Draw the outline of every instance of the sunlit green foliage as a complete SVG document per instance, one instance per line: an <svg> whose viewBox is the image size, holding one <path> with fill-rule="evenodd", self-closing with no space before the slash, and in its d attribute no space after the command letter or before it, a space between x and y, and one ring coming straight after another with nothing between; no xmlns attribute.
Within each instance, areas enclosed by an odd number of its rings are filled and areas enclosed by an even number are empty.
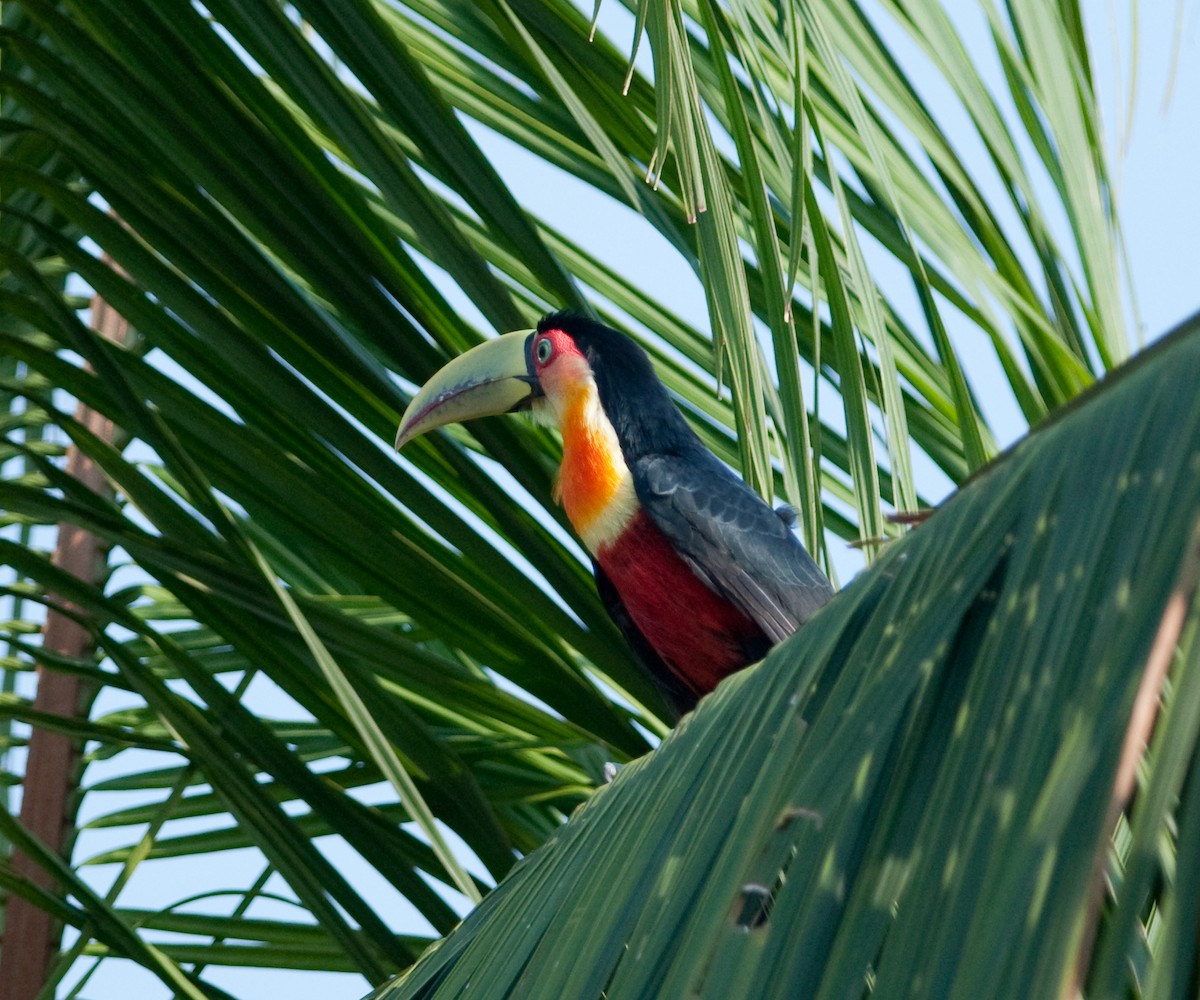
<svg viewBox="0 0 1200 1000"><path fill-rule="evenodd" d="M1079 10L1073 0L980 5L1004 79L988 81L940 3L885 1L871 12L835 1L630 4L625 19L610 0L592 37L591 12L565 0L206 0L6 0L0 7L0 542L3 672L3 751L40 718L28 698L33 663L87 676L98 693L89 717L68 727L87 741L80 837L61 896L40 895L0 864L0 881L81 929L76 955L127 956L182 994L220 996L204 969L221 964L356 971L373 983L403 968L595 791L604 762L641 757L663 732L655 693L630 663L550 494L557 445L547 432L520 421L494 421L421 439L397 459L389 445L410 388L466 346L566 305L590 310L638 335L705 440L761 490L796 505L805 538L826 566L838 540L860 541L872 560L900 530L886 515L924 505L996 454L963 345L992 354L1024 419L1036 424L1126 357L1116 238ZM626 275L517 201L493 152L505 140L643 216L648 231L704 281L706 323L665 308L655 274ZM64 578L47 559L55 522L79 523L112 546L111 575L99 585ZM66 598L80 611L98 643L95 660L68 663L39 652L39 606ZM163 911L128 900L171 859L242 857L251 871L180 887ZM978 135L953 137L886 39L910 34ZM112 499L81 490L62 471L66 445L90 455L114 487ZM134 328L126 344L103 341L81 310L95 292ZM113 417L117 442L99 441L75 421L76 400ZM1003 539L1010 526L980 523L979 554ZM384 914L379 895L406 900L407 920ZM23 838L5 812L0 837Z"/></svg>

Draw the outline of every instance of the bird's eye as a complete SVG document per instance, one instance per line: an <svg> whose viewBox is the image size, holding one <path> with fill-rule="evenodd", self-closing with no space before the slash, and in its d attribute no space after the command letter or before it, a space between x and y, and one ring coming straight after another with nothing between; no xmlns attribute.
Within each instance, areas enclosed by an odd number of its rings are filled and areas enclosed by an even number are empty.
<svg viewBox="0 0 1200 1000"><path fill-rule="evenodd" d="M537 363L544 364L550 360L553 352L553 343L548 339L542 339L535 346Z"/></svg>

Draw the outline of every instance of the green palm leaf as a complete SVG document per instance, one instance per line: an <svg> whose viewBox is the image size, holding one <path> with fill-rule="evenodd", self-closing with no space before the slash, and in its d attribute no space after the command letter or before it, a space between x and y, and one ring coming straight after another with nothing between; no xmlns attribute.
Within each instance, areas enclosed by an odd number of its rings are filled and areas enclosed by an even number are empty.
<svg viewBox="0 0 1200 1000"><path fill-rule="evenodd" d="M1197 852L1200 827L1172 824L1173 800L1189 809L1196 794L1200 708L1196 635L1200 617L1200 420L1190 388L1200 376L1200 318L1061 419L1039 430L957 495L761 664L724 685L653 754L627 767L427 958L378 998L622 996L777 997L1058 995L1068 983L1083 987L1108 868L1111 890L1086 995L1125 995L1142 949L1177 982L1195 924L1190 887L1161 872L1160 843L1171 837L1181 858ZM1170 667L1170 694L1138 777L1139 790L1122 856L1108 854L1113 823L1128 800L1150 721L1137 722L1136 703L1155 704ZM1143 920L1151 910L1159 915L1148 945Z"/></svg>
<svg viewBox="0 0 1200 1000"><path fill-rule="evenodd" d="M0 6L0 595L0 754L21 746L30 725L84 741L79 837L68 881L49 891L0 866L4 885L83 931L56 971L83 989L76 956L128 956L172 988L219 995L202 970L213 963L352 970L374 983L402 969L595 793L605 762L641 758L665 732L657 694L630 662L550 492L558 446L542 429L502 420L421 440L395 458L389 442L411 390L450 355L565 304L587 309L637 335L705 441L760 489L797 505L808 544L834 573L844 539L891 567L889 511L924 506L992 459L1004 430L987 426L965 342L986 345L1030 423L1061 407L1127 354L1111 207L1078 4L983 6L1005 79L989 87L940 4L742 3L628 4L630 35L606 4L594 39L588 12L565 0L305 0L292 4L172 0L12 0ZM704 281L704 312L685 316L665 305L654 274L627 274L509 190L495 149L507 142L640 215L650 237ZM944 79L987 155L982 168L911 79L885 19L909 31ZM252 853L251 874L141 901L162 863ZM72 579L49 560L56 524L81 525L113 553L96 580ZM84 679L96 696L84 717L55 721L32 702L34 666ZM40 648L42 609L66 603L96 641L95 657L74 658ZM89 327L85 306L93 292L131 324L131 340L115 346ZM344 857L411 906L413 928L393 926ZM114 493L91 493L63 471L64 448L95 462ZM115 442L102 441L75 417L77 400L115 422ZM1129 950L1102 937L1096 969L1119 968ZM1133 900L1111 917L1124 942L1142 916ZM223 927L207 923L192 897L227 903ZM1162 958L1156 990L1190 973ZM901 791L875 775L873 788L902 812ZM1144 857L1129 869L1148 885L1161 869ZM628 54L645 30L652 70ZM720 832L696 816L706 846L717 852ZM23 777L5 756L5 788ZM713 766L739 768L711 746Z"/></svg>

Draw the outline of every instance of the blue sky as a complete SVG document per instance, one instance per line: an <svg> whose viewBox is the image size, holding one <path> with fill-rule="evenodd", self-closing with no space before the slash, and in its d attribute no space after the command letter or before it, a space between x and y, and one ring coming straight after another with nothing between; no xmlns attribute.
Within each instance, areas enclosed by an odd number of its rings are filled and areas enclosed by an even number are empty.
<svg viewBox="0 0 1200 1000"><path fill-rule="evenodd" d="M1117 189L1129 263L1144 337L1151 340L1200 308L1200 265L1193 238L1200 223L1200 198L1197 194L1196 166L1200 159L1200 5L1182 0L1154 0L1142 4L1138 72L1132 128L1124 127L1129 93L1129 28L1119 31L1123 70L1114 73L1113 31L1108 30L1108 10L1116 5L1115 22L1128 26L1127 5L1106 0L1085 0L1097 70L1100 103L1107 127L1106 136Z"/></svg>

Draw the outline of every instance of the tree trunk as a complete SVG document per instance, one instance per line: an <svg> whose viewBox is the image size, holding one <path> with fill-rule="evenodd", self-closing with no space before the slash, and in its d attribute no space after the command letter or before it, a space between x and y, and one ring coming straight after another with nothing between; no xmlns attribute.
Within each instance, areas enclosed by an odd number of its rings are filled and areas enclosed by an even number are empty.
<svg viewBox="0 0 1200 1000"><path fill-rule="evenodd" d="M30 739L23 783L20 823L53 851L68 857L72 841L81 745L70 736L34 727ZM62 930L46 912L19 897L10 894L6 908L0 964L0 1000L31 1000L45 984L53 958L59 947ZM102 541L74 524L60 523L53 563L88 583L100 583L105 576L107 549ZM71 719L85 715L90 695L80 678L38 665L34 710ZM66 614L50 609L43 630L43 649L83 660L95 651L89 632ZM110 489L106 479L93 461L72 445L67 452L67 471L89 489L102 494ZM98 296L92 302L92 325L105 337L118 343L125 339L128 324ZM77 420L101 440L112 441L114 427L109 419L81 404L76 411ZM53 885L52 877L16 848L12 860L14 870L43 888Z"/></svg>

